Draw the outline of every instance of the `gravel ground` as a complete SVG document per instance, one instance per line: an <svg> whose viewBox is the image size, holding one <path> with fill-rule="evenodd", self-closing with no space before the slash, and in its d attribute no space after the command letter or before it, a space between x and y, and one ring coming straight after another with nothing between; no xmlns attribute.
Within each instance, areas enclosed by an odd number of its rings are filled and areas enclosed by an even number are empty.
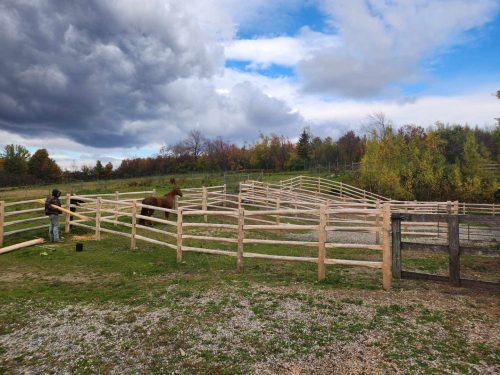
<svg viewBox="0 0 500 375"><path fill-rule="evenodd" d="M500 328L498 296L485 294L458 294L456 289L446 288L427 290L402 289L398 292L314 289L298 287L270 287L252 285L244 289L232 287L191 294L179 293L177 285L171 285L160 298L169 305L162 307L79 304L41 309L36 306L29 306L25 324L12 327L10 332L0 335L0 363L6 372L17 374L31 373L35 374L104 373L115 374L150 373L208 373L283 374L384 374L440 372L455 373L457 368L478 374L496 374L500 372ZM20 307L12 304L2 307L4 313ZM480 360L470 360L479 353L483 356Z"/></svg>

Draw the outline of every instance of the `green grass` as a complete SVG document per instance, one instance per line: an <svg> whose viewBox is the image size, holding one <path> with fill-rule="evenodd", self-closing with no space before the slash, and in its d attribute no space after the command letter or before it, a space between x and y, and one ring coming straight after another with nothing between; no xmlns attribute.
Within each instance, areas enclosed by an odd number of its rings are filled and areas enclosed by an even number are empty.
<svg viewBox="0 0 500 375"><path fill-rule="evenodd" d="M101 241L94 241L89 231L74 228L62 244L44 244L0 255L0 374L20 371L47 372L56 367L71 373L106 373L124 368L151 373L210 374L238 374L257 373L264 368L276 373L289 373L292 363L304 368L303 373L314 373L313 364L326 368L332 366L332 373L355 372L349 364L369 358L373 371L429 374L442 373L477 373L500 365L500 350L491 339L498 330L498 316L493 312L498 300L496 295L449 293L447 286L401 280L389 293L381 290L381 271L347 266L327 266L326 280L318 283L316 264L245 259L242 273L237 271L234 257L185 252L181 263L176 262L175 250L138 240L138 249L130 250L130 239L103 233ZM420 257L410 253L403 260L404 268L433 273L447 273L447 258L440 256ZM279 245L246 245L245 252L317 257L317 249ZM380 252L366 250L328 249L329 258L380 260ZM461 257L467 270L491 272L497 263L481 263L477 266L472 257ZM235 250L236 244L214 244L196 240L185 240L184 245ZM46 230L40 230L6 238L6 245L39 236L46 237ZM290 239L287 233L251 231L252 238ZM149 190L149 185L139 189L132 180L109 181L108 191L118 190L119 183L131 183L130 190ZM210 181L201 174L199 179L190 181L191 186L222 182L222 176L216 176ZM159 191L169 183L165 177L153 183ZM236 237L232 230L216 230L219 236ZM186 229L184 234L207 234L205 229ZM43 343L38 351L29 351L27 343ZM84 192L93 193L102 186L89 184ZM74 251L77 240L84 243L84 252ZM268 177L277 180L293 176L281 174ZM65 338L73 329L79 333L74 338ZM165 240L162 235L148 233L149 237ZM98 344L87 339L87 334L95 335ZM53 350L59 340L66 349ZM210 218L211 222L230 222L226 219ZM104 228L117 229L113 224L103 224ZM39 194L36 187L27 194ZM200 220L186 216L186 222Z"/></svg>

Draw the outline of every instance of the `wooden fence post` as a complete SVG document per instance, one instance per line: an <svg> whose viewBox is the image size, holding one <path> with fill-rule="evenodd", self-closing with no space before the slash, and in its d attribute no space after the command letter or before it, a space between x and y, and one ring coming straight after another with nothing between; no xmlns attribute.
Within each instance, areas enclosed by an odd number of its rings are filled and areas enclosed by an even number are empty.
<svg viewBox="0 0 500 375"><path fill-rule="evenodd" d="M377 214L375 217L375 224L377 228L380 226L380 216L382 215ZM380 244L380 232L378 229L375 234L376 238L376 244ZM381 208L380 201L378 198L376 201L376 209L378 212Z"/></svg>
<svg viewBox="0 0 500 375"><path fill-rule="evenodd" d="M449 275L450 283L455 286L460 286L460 269L459 246L459 226L458 215L448 215L448 235L449 257Z"/></svg>
<svg viewBox="0 0 500 375"><path fill-rule="evenodd" d="M119 200L119 191L115 191L115 201L118 202ZM119 210L119 206L118 203L115 203L115 211L117 211ZM117 221L118 221L118 214L119 213L115 212L115 216L114 220ZM117 225L117 223L114 224Z"/></svg>
<svg viewBox="0 0 500 375"><path fill-rule="evenodd" d="M203 185L202 192L202 210L206 211L207 209L208 204L207 201L208 201L207 196L207 188L204 186ZM207 215L204 215L204 221L206 224L207 220Z"/></svg>
<svg viewBox="0 0 500 375"><path fill-rule="evenodd" d="M242 200L241 193L239 193L238 196L238 209L239 211L242 207Z"/></svg>
<svg viewBox="0 0 500 375"><path fill-rule="evenodd" d="M327 234L326 229L327 222L326 213L326 205L320 205L319 222L319 230L318 235L319 239L318 244L318 281L321 281L325 279L325 275L326 271L325 269L326 247Z"/></svg>
<svg viewBox="0 0 500 375"><path fill-rule="evenodd" d="M96 207L95 226L95 240L100 241L101 237L100 224L101 226L101 207L102 203L101 201L101 197L98 197L96 201Z"/></svg>
<svg viewBox="0 0 500 375"><path fill-rule="evenodd" d="M183 234L183 230L182 226L183 224L183 220L182 207L177 208L177 250L176 259L178 263L182 261L182 247L183 237L182 239Z"/></svg>
<svg viewBox="0 0 500 375"><path fill-rule="evenodd" d="M5 207L5 203L4 201L0 201L0 247L4 246L3 245L4 235L4 225Z"/></svg>
<svg viewBox="0 0 500 375"><path fill-rule="evenodd" d="M280 210L280 198L278 197L276 201L276 210ZM276 224L279 225L280 223L280 215L281 214L277 213L276 218Z"/></svg>
<svg viewBox="0 0 500 375"><path fill-rule="evenodd" d="M342 182L339 183L340 187L339 189L340 191L340 196L342 199L343 195L343 187Z"/></svg>
<svg viewBox="0 0 500 375"><path fill-rule="evenodd" d="M237 259L237 270L241 272L243 265L243 256L244 246L243 242L244 238L244 209L239 208L238 214L239 212L238 219L238 238Z"/></svg>
<svg viewBox="0 0 500 375"><path fill-rule="evenodd" d="M397 279L401 279L401 214L397 213L393 213L391 218L392 238L392 273L393 277Z"/></svg>
<svg viewBox="0 0 500 375"><path fill-rule="evenodd" d="M70 231L70 220L71 214L70 216L67 212L65 215L65 233L69 233ZM66 194L66 206L67 210L71 211L71 196L68 192L68 194Z"/></svg>
<svg viewBox="0 0 500 375"><path fill-rule="evenodd" d="M134 200L133 204L132 209L131 215L132 213L131 222L131 248L132 250L136 249L136 234L137 216L136 218L137 212L137 204Z"/></svg>
<svg viewBox="0 0 500 375"><path fill-rule="evenodd" d="M223 207L226 207L227 195L227 187L225 183L223 186Z"/></svg>
<svg viewBox="0 0 500 375"><path fill-rule="evenodd" d="M179 196L176 195L174 198L174 209L177 210L179 206Z"/></svg>
<svg viewBox="0 0 500 375"><path fill-rule="evenodd" d="M390 289L392 284L392 271L391 273L392 264L391 247L390 240L391 218L391 213L390 202L383 203L383 226L382 237L383 259L383 263L382 267L383 273L383 288L386 290Z"/></svg>

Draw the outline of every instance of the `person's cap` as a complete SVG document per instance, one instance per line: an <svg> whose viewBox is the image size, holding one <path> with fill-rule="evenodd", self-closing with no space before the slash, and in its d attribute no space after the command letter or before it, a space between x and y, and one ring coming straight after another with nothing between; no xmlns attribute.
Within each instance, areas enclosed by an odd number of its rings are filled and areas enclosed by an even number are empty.
<svg viewBox="0 0 500 375"><path fill-rule="evenodd" d="M58 197L62 194L61 193L58 189L53 189L52 192L52 196L57 197Z"/></svg>

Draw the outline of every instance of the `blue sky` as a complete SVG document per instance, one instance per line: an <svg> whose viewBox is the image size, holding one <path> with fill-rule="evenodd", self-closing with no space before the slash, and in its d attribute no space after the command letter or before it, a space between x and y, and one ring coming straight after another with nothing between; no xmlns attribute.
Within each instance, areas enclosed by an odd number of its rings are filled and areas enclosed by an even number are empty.
<svg viewBox="0 0 500 375"><path fill-rule="evenodd" d="M3 73L0 83L0 146L11 143L24 144L34 151L43 146L65 168L95 163L96 159L118 165L122 158L155 155L162 146L176 143L196 128L209 138L221 137L240 144L256 142L260 133L275 133L295 139L305 125L316 135L337 138L348 130L363 131L371 113L382 112L397 125L412 123L427 127L437 122L493 126L495 117L500 117L500 101L490 94L500 89L500 0L256 0L245 2L234 0L192 0L188 2L169 0L87 1L85 5L47 0L20 5L16 0L5 0L0 5L0 67Z"/></svg>

